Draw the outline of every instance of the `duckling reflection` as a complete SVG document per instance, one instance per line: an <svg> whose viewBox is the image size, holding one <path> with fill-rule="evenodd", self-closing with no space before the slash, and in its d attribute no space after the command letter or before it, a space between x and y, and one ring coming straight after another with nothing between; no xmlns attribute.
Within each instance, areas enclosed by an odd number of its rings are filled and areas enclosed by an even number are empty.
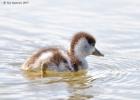
<svg viewBox="0 0 140 100"><path fill-rule="evenodd" d="M93 92L92 94L87 92L86 94L81 91L87 90L92 87L93 81L96 80L93 76L89 76L87 72L88 71L82 70L81 70L77 72L62 72L62 73L60 72L48 71L46 76L41 76L43 75L39 72L23 72L23 75L29 80L36 80L41 79L41 83L40 81L41 85L42 83L50 86L56 83L57 84L65 83L67 85L65 86L62 85L62 87L66 87L67 88L63 88L70 94L68 97L69 99L67 100L83 100L95 97L93 96Z"/></svg>

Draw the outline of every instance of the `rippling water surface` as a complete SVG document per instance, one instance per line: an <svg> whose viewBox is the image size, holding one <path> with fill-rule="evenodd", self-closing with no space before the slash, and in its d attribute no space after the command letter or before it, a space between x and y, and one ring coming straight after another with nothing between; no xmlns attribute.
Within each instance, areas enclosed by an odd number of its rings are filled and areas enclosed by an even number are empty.
<svg viewBox="0 0 140 100"><path fill-rule="evenodd" d="M12 5L4 4L0 3L0 100L140 100L140 32L140 0L68 0L29 0L29 3L24 5L18 4ZM105 57L97 57L93 56L87 57L89 68L85 71L81 71L77 73L50 73L49 77L43 78L40 77L39 73L25 73L20 70L20 66L31 53L37 49L42 47L46 47L50 45L60 45L64 46L68 49L71 37L74 33L80 31L85 31L90 33L96 37L97 41L96 47L105 54Z"/></svg>

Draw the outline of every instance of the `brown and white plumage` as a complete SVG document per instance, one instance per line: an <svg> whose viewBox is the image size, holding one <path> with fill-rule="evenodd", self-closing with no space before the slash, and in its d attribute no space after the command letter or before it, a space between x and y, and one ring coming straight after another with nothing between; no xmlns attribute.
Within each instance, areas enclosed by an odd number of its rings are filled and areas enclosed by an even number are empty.
<svg viewBox="0 0 140 100"><path fill-rule="evenodd" d="M70 49L71 50L67 51L57 48L44 48L39 50L31 55L25 62L22 66L22 69L25 70L42 70L44 74L46 70L63 71L78 71L78 70L87 68L87 63L85 59L88 55L92 55L103 56L95 47L96 40L95 39L93 36L85 32L77 32L73 37L71 41Z"/></svg>

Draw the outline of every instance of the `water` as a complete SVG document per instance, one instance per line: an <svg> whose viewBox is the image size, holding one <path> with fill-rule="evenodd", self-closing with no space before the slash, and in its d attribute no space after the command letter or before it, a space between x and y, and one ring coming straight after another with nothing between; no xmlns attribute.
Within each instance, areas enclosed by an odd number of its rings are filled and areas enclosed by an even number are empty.
<svg viewBox="0 0 140 100"><path fill-rule="evenodd" d="M139 100L140 98L140 38L140 10L140 0L68 0L70 1L62 0L29 0L27 4L16 4L12 5L8 4L0 4L0 72L0 100ZM45 78L40 77L39 73L25 73L20 70L21 65L25 60L31 53L39 48L51 45L60 45L64 46L68 49L71 37L74 33L80 31L85 31L90 33L96 37L97 41L96 47L104 53L105 57L97 57L93 56L87 57L89 67L86 71L82 71L77 73L54 73Z"/></svg>

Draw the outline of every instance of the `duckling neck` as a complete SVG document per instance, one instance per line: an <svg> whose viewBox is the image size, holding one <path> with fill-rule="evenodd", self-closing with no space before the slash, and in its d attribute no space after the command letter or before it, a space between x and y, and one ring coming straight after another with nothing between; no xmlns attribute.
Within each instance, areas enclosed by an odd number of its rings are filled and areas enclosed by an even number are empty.
<svg viewBox="0 0 140 100"><path fill-rule="evenodd" d="M87 68L87 63L84 57L77 56L72 52L68 52L68 54L70 57L72 65L74 69L74 71L78 71L78 70Z"/></svg>

